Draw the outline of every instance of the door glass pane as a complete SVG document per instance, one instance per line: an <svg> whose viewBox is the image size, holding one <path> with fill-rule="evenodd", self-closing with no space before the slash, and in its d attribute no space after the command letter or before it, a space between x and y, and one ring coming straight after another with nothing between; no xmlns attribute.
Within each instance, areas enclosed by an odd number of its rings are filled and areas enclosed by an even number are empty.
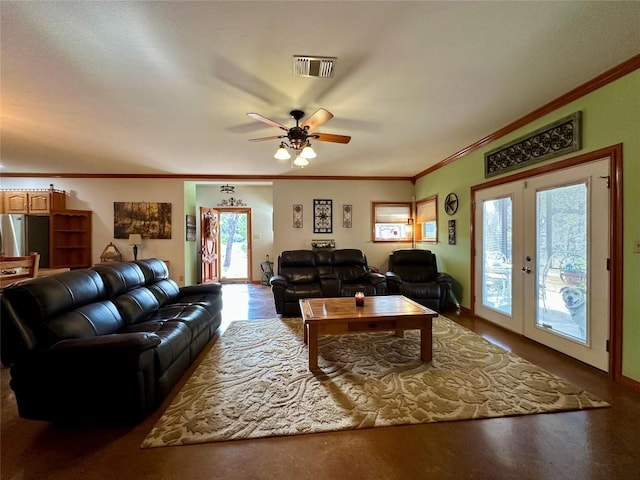
<svg viewBox="0 0 640 480"><path fill-rule="evenodd" d="M507 315L511 315L512 310L512 202L510 197L498 199L483 201L483 273L482 277L483 293L483 306L497 310Z"/></svg>
<svg viewBox="0 0 640 480"><path fill-rule="evenodd" d="M240 213L220 212L220 253L222 262L220 266L221 276L222 279L248 279L248 268L247 251L248 247L247 236L247 219L248 215L245 213Z"/></svg>
<svg viewBox="0 0 640 480"><path fill-rule="evenodd" d="M583 183L539 191L537 192L536 271L538 272L536 326L586 343L587 319L587 216L587 185Z"/></svg>

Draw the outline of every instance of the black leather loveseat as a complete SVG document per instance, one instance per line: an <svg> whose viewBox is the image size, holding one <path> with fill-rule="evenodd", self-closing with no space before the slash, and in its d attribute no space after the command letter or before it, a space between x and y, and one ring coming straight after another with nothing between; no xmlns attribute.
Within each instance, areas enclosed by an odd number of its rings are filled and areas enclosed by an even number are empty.
<svg viewBox="0 0 640 480"><path fill-rule="evenodd" d="M1 291L1 358L5 366L11 365L11 387L15 393L20 415L25 418L75 424L96 424L138 421L158 406L212 336L221 323L222 293L220 284L211 284L180 287L169 278L166 264L157 258L137 261L100 265L90 269L74 270L53 276L40 278L6 288Z"/></svg>
<svg viewBox="0 0 640 480"><path fill-rule="evenodd" d="M352 296L360 290L368 296L377 295L383 295L387 293L386 279L384 275L371 272L368 267L365 254L360 249L347 249L325 250L320 249L315 251L309 250L295 250L283 251L278 258L277 274L270 278L277 313L287 316L300 316L300 312L298 300L304 298L323 298L346 296Z"/></svg>

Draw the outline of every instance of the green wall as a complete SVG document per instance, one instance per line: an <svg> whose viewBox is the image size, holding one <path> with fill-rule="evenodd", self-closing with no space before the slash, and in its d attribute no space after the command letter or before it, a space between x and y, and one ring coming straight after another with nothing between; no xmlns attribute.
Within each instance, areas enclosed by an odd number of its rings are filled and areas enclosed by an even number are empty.
<svg viewBox="0 0 640 480"><path fill-rule="evenodd" d="M438 255L441 270L449 272L459 284L456 292L463 307L471 308L470 277L470 228L471 222L470 187L484 182L484 153L507 143L576 111L582 111L582 150L553 159L552 162L617 144L623 144L623 214L624 222L623 267L624 271L623 288L623 375L640 382L640 349L637 344L640 339L640 254L633 252L634 240L640 240L640 222L637 211L640 199L640 69L629 74L529 124L524 127L421 178L416 183L415 193L418 200L434 194L438 194L438 244L429 247ZM459 198L459 210L452 218L445 214L443 206L444 199L449 192L456 192ZM456 219L457 245L449 246L447 239L447 223L448 219ZM540 166L539 163L529 168Z"/></svg>
<svg viewBox="0 0 640 480"><path fill-rule="evenodd" d="M198 252L199 242L187 241L185 238L184 246L185 260L184 273L185 271L184 285L193 285L197 283L198 279ZM185 215L196 215L196 221L199 221L199 212L196 211L196 183L192 182L184 182L184 209Z"/></svg>

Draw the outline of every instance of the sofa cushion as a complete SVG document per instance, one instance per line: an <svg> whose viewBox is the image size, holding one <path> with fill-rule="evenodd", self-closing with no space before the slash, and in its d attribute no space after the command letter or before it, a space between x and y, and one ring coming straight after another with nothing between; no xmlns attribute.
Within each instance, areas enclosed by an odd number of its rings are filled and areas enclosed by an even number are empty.
<svg viewBox="0 0 640 480"><path fill-rule="evenodd" d="M82 269L62 273L58 275L47 277L42 277L5 288L2 292L7 301L10 302L16 314L32 327L41 324L50 318L90 303L106 298L105 286L100 276L90 269Z"/></svg>
<svg viewBox="0 0 640 480"><path fill-rule="evenodd" d="M438 298L440 294L440 285L434 282L428 282L426 283L404 283L400 284L400 294L410 298Z"/></svg>
<svg viewBox="0 0 640 480"><path fill-rule="evenodd" d="M363 251L356 249L341 249L332 251L332 259L333 269L342 283L349 284L362 282L368 279L367 261Z"/></svg>
<svg viewBox="0 0 640 480"><path fill-rule="evenodd" d="M210 315L203 306L194 304L176 304L174 305L169 305L160 309L160 310L148 320L152 321L160 320L164 322L173 321L180 322L186 325L192 333L192 339L198 336L208 327L209 323Z"/></svg>
<svg viewBox="0 0 640 480"><path fill-rule="evenodd" d="M172 303L179 299L180 289L174 281L170 279L162 279L155 283L147 284L146 288L155 296L160 306L170 303Z"/></svg>
<svg viewBox="0 0 640 480"><path fill-rule="evenodd" d="M146 321L158 310L160 306L158 301L151 291L145 287L140 287L127 292L116 297L112 301L122 316L125 323L131 325Z"/></svg>
<svg viewBox="0 0 640 480"><path fill-rule="evenodd" d="M165 279L169 278L169 274L167 266L165 262L156 258L152 258L148 259L144 259L133 262L140 267L145 279L145 285L149 285Z"/></svg>
<svg viewBox="0 0 640 480"><path fill-rule="evenodd" d="M279 269L293 267L315 267L316 265L315 255L313 251L307 250L291 250L287 251L283 251L279 257Z"/></svg>
<svg viewBox="0 0 640 480"><path fill-rule="evenodd" d="M111 301L104 301L83 306L53 318L48 321L44 322L35 329L35 335L41 345L50 346L57 342L62 340L84 338L115 333L125 325L118 310Z"/></svg>
<svg viewBox="0 0 640 480"><path fill-rule="evenodd" d="M323 291L319 283L310 283L308 284L299 284L289 285L289 287L284 290L283 294L285 302L290 303L292 302L297 303L300 298L320 298L324 296Z"/></svg>
<svg viewBox="0 0 640 480"><path fill-rule="evenodd" d="M128 262L118 262L111 264L106 264L96 265L93 269L99 273L102 278L109 296L114 297L135 288L145 285L145 277L141 269L137 264Z"/></svg>

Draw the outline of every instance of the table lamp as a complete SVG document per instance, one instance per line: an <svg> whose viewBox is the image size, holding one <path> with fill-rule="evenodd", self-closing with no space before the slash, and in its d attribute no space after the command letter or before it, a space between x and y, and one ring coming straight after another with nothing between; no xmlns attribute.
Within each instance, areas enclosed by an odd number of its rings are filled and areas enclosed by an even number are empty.
<svg viewBox="0 0 640 480"><path fill-rule="evenodd" d="M138 245L142 245L142 239L141 234L130 234L129 237L128 241L129 245L133 245L134 262L136 259L137 261Z"/></svg>

